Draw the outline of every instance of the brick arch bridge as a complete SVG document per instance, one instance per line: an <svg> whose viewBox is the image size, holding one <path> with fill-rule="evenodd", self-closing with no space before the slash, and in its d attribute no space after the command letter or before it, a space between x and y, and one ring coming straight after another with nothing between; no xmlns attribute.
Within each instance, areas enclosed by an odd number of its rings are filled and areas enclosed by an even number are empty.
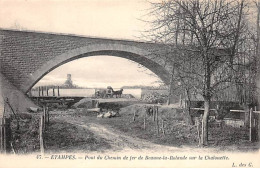
<svg viewBox="0 0 260 171"><path fill-rule="evenodd" d="M95 38L71 35L22 31L8 30L0 29L0 50L1 54L0 58L1 66L1 73L2 80L5 80L6 84L2 84L4 97L9 96L7 92L15 92L14 98L9 98L11 101L17 99L17 96L22 96L21 94L25 95L28 90L45 75L55 68L63 64L78 58L90 56L103 55L116 56L128 59L136 62L144 66L153 72L167 84L169 83L169 72L164 62L156 57L159 54L166 49L164 45L126 40L120 40L101 38ZM20 98L27 98L25 96Z"/></svg>

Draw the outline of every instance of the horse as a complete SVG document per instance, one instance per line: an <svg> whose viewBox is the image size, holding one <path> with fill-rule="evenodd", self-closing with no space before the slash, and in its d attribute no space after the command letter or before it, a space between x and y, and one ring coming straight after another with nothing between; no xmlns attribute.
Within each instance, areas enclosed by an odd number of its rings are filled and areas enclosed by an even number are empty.
<svg viewBox="0 0 260 171"><path fill-rule="evenodd" d="M122 87L120 90L116 91L115 92L112 88L113 93L112 96L116 95L116 98L120 97L120 99L123 91Z"/></svg>

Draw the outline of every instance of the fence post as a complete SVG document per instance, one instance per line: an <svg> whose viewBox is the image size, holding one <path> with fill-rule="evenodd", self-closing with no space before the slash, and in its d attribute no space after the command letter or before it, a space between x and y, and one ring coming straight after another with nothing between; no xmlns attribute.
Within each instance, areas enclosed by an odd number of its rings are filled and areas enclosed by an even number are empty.
<svg viewBox="0 0 260 171"><path fill-rule="evenodd" d="M245 127L248 128L250 127L250 112L251 108L246 107L245 112Z"/></svg>
<svg viewBox="0 0 260 171"><path fill-rule="evenodd" d="M41 87L42 95L43 96L44 96L44 92L43 87Z"/></svg>
<svg viewBox="0 0 260 171"><path fill-rule="evenodd" d="M49 108L47 106L47 122L49 125Z"/></svg>
<svg viewBox="0 0 260 171"><path fill-rule="evenodd" d="M146 117L147 111L145 111L144 118L144 131L146 128Z"/></svg>
<svg viewBox="0 0 260 171"><path fill-rule="evenodd" d="M48 97L49 96L48 92L49 88L47 85L46 89L46 93Z"/></svg>
<svg viewBox="0 0 260 171"><path fill-rule="evenodd" d="M46 106L44 104L43 109L43 116L42 114L43 118L43 127L42 125L43 128L43 132L45 130L45 126L46 112Z"/></svg>
<svg viewBox="0 0 260 171"><path fill-rule="evenodd" d="M5 126L6 124L5 128L6 140L6 152L9 153L11 152L11 143L12 133L10 123L10 121L11 123L10 118L5 118Z"/></svg>
<svg viewBox="0 0 260 171"><path fill-rule="evenodd" d="M55 96L55 85L53 88L53 96Z"/></svg>
<svg viewBox="0 0 260 171"><path fill-rule="evenodd" d="M1 153L9 153L11 148L11 136L10 119L8 118L1 118L0 124L1 128L0 130L1 136L1 146L0 144L1 149Z"/></svg>
<svg viewBox="0 0 260 171"><path fill-rule="evenodd" d="M153 105L153 121L155 121L155 113L156 113L155 109L155 105Z"/></svg>
<svg viewBox="0 0 260 171"><path fill-rule="evenodd" d="M47 117L48 113L48 107L46 105L45 110L44 122L45 124L44 125L46 128L46 125L48 118L47 119L48 115Z"/></svg>
<svg viewBox="0 0 260 171"><path fill-rule="evenodd" d="M255 111L256 113L252 113L254 114L254 122L255 136L255 141L258 141L259 143L260 137L260 129L259 120L260 114L257 113L257 112L258 109L256 105L255 107Z"/></svg>
<svg viewBox="0 0 260 171"><path fill-rule="evenodd" d="M133 121L135 121L136 111L135 109L134 112Z"/></svg>
<svg viewBox="0 0 260 171"><path fill-rule="evenodd" d="M41 89L42 88L38 87L38 92L39 98L41 95Z"/></svg>
<svg viewBox="0 0 260 171"><path fill-rule="evenodd" d="M43 131L45 131L46 127L47 117L47 108L45 104L45 108L44 119L44 127Z"/></svg>
<svg viewBox="0 0 260 171"><path fill-rule="evenodd" d="M203 145L203 139L205 132L203 130L204 126L203 117L201 117L201 135L200 133L201 137L200 135L201 140L200 141L201 145Z"/></svg>
<svg viewBox="0 0 260 171"><path fill-rule="evenodd" d="M57 89L58 89L58 96L60 96L59 87L59 85Z"/></svg>
<svg viewBox="0 0 260 171"><path fill-rule="evenodd" d="M163 118L162 120L162 131L163 135L165 135L164 122Z"/></svg>
<svg viewBox="0 0 260 171"><path fill-rule="evenodd" d="M158 106L156 106L156 118L157 132L158 136L159 134L159 125L158 112Z"/></svg>
<svg viewBox="0 0 260 171"><path fill-rule="evenodd" d="M45 116L41 115L40 121L39 124L40 122L39 129L40 143L40 149L42 156L44 153L44 142L43 131L44 121L44 117Z"/></svg>
<svg viewBox="0 0 260 171"><path fill-rule="evenodd" d="M249 141L252 141L252 108L250 108L249 117Z"/></svg>
<svg viewBox="0 0 260 171"><path fill-rule="evenodd" d="M201 126L200 128L200 119L198 119L197 126L197 134L198 138L199 146L201 145L201 141L200 130Z"/></svg>

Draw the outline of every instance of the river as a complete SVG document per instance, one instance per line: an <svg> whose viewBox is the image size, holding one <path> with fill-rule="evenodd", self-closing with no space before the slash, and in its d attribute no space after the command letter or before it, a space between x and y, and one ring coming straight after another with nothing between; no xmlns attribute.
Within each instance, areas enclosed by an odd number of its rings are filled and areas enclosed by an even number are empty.
<svg viewBox="0 0 260 171"><path fill-rule="evenodd" d="M95 93L95 89L93 88L90 88L86 89L59 89L60 96L63 97L93 97ZM124 89L123 92L123 94L130 94L136 98L140 100L142 91L141 89ZM31 90L32 96L36 97L40 95L39 94L38 90ZM53 89L49 89L48 94L48 96L53 96ZM44 96L47 96L47 93L45 89L44 94ZM57 89L55 89L55 94L57 97ZM116 88L115 91L117 90Z"/></svg>

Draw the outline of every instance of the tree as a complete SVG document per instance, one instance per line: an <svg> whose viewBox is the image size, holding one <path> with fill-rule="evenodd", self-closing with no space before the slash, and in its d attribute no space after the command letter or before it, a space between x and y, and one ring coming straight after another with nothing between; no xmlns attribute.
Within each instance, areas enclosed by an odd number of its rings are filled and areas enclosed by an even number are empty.
<svg viewBox="0 0 260 171"><path fill-rule="evenodd" d="M171 65L174 71L179 71L173 74L175 79L184 83L186 90L188 86L189 93L194 92L201 95L204 101L204 112L202 122L202 132L201 141L203 145L207 145L208 141L208 122L211 100L218 92L229 87L236 82L238 63L238 47L242 30L245 25L244 21L246 4L243 0L171 0L158 3L152 3L153 7L150 14L155 18L151 23L152 28L149 32L149 37L156 42L166 42L170 46L174 45L170 55L165 55L164 59L168 65Z"/></svg>
<svg viewBox="0 0 260 171"><path fill-rule="evenodd" d="M260 51L260 0L256 0L258 1L255 1L255 3L257 10L257 15L256 19L257 17L256 26L256 50L255 61L257 74L256 77L255 82L258 81L259 83L259 79L256 79L260 77L259 73L260 73L259 61ZM260 104L260 100L258 95L258 99L257 97L254 98L258 101L258 105ZM259 85L257 87L257 83L255 83L256 85L257 88Z"/></svg>

